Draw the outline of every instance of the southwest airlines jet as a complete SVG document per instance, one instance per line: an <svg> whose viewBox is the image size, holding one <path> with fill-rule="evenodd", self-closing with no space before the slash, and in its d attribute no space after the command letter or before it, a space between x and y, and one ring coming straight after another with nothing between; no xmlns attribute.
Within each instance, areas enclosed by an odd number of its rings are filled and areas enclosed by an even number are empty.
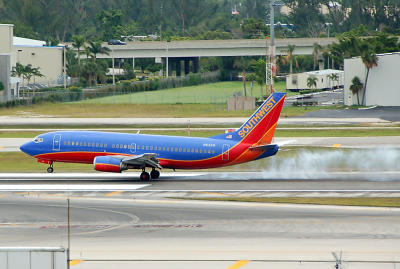
<svg viewBox="0 0 400 269"><path fill-rule="evenodd" d="M129 169L141 169L140 180L159 179L160 173L157 169L167 168L172 169L198 169L213 168L238 164L260 159L275 155L279 147L275 144L271 144L286 94L276 92L269 97L240 128L234 131L207 138L155 135L134 134L90 131L59 131L42 134L20 147L23 152L37 158L38 162L48 164L47 172L53 173L53 162L84 163L93 165L95 170L106 172L119 172ZM144 170L148 167L152 169L150 174Z"/></svg>

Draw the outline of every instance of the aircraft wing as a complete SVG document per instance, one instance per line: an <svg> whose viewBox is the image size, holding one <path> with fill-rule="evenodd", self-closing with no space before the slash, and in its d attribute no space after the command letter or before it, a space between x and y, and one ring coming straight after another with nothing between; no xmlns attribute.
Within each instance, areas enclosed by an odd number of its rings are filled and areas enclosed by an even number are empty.
<svg viewBox="0 0 400 269"><path fill-rule="evenodd" d="M131 165L141 167L141 166L157 168L162 169L157 158L156 157L157 154L151 153L143 153L145 154L130 156L122 156L116 155L118 156L111 156L115 158L121 159L122 162L128 165Z"/></svg>

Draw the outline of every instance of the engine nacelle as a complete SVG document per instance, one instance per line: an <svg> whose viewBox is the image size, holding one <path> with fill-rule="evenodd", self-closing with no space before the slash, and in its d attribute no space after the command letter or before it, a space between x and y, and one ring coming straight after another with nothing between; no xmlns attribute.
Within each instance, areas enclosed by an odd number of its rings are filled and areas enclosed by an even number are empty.
<svg viewBox="0 0 400 269"><path fill-rule="evenodd" d="M122 171L127 169L121 162L121 160L119 159L107 156L98 156L94 158L93 166L94 164L94 169L98 171L119 173Z"/></svg>

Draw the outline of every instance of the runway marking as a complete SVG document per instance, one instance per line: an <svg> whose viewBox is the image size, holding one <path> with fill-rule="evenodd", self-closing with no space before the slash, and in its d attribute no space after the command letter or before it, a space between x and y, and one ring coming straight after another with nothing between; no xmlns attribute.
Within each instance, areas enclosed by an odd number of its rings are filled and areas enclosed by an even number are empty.
<svg viewBox="0 0 400 269"><path fill-rule="evenodd" d="M70 260L69 265L72 266L76 265L84 261L82 260Z"/></svg>
<svg viewBox="0 0 400 269"><path fill-rule="evenodd" d="M249 264L249 260L240 260L238 261L234 264L228 267L227 269L236 269L241 267L247 264L248 262Z"/></svg>
<svg viewBox="0 0 400 269"><path fill-rule="evenodd" d="M214 192L202 191L198 191L198 193L203 194L210 194L217 195L226 196L230 196L233 194L229 194L218 192Z"/></svg>
<svg viewBox="0 0 400 269"><path fill-rule="evenodd" d="M342 144L333 144L332 146L333 148L337 148L341 147Z"/></svg>
<svg viewBox="0 0 400 269"><path fill-rule="evenodd" d="M125 191L113 191L115 192L111 192L104 195L104 196L109 197L113 196L118 195L124 192Z"/></svg>
<svg viewBox="0 0 400 269"><path fill-rule="evenodd" d="M133 191L149 186L149 184L139 184L135 185L119 184L102 185L82 184L43 184L39 185L33 184L5 184L0 186L0 191L42 191L70 191L72 192L77 191L81 192L102 191Z"/></svg>

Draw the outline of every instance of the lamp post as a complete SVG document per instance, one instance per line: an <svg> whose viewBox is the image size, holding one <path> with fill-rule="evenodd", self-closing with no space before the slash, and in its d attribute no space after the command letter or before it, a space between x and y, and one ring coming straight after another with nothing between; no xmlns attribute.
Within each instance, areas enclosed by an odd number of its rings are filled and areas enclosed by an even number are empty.
<svg viewBox="0 0 400 269"><path fill-rule="evenodd" d="M66 45L64 45L63 50L63 78L64 86L64 90L66 90Z"/></svg>
<svg viewBox="0 0 400 269"><path fill-rule="evenodd" d="M333 24L331 23L325 23L325 25L327 29L327 36L329 40L330 37L330 26ZM327 65L328 67L329 70L330 64L329 53L327 59L328 63Z"/></svg>
<svg viewBox="0 0 400 269"><path fill-rule="evenodd" d="M112 46L112 75L113 85L115 85L115 63L114 54L114 50Z"/></svg>

